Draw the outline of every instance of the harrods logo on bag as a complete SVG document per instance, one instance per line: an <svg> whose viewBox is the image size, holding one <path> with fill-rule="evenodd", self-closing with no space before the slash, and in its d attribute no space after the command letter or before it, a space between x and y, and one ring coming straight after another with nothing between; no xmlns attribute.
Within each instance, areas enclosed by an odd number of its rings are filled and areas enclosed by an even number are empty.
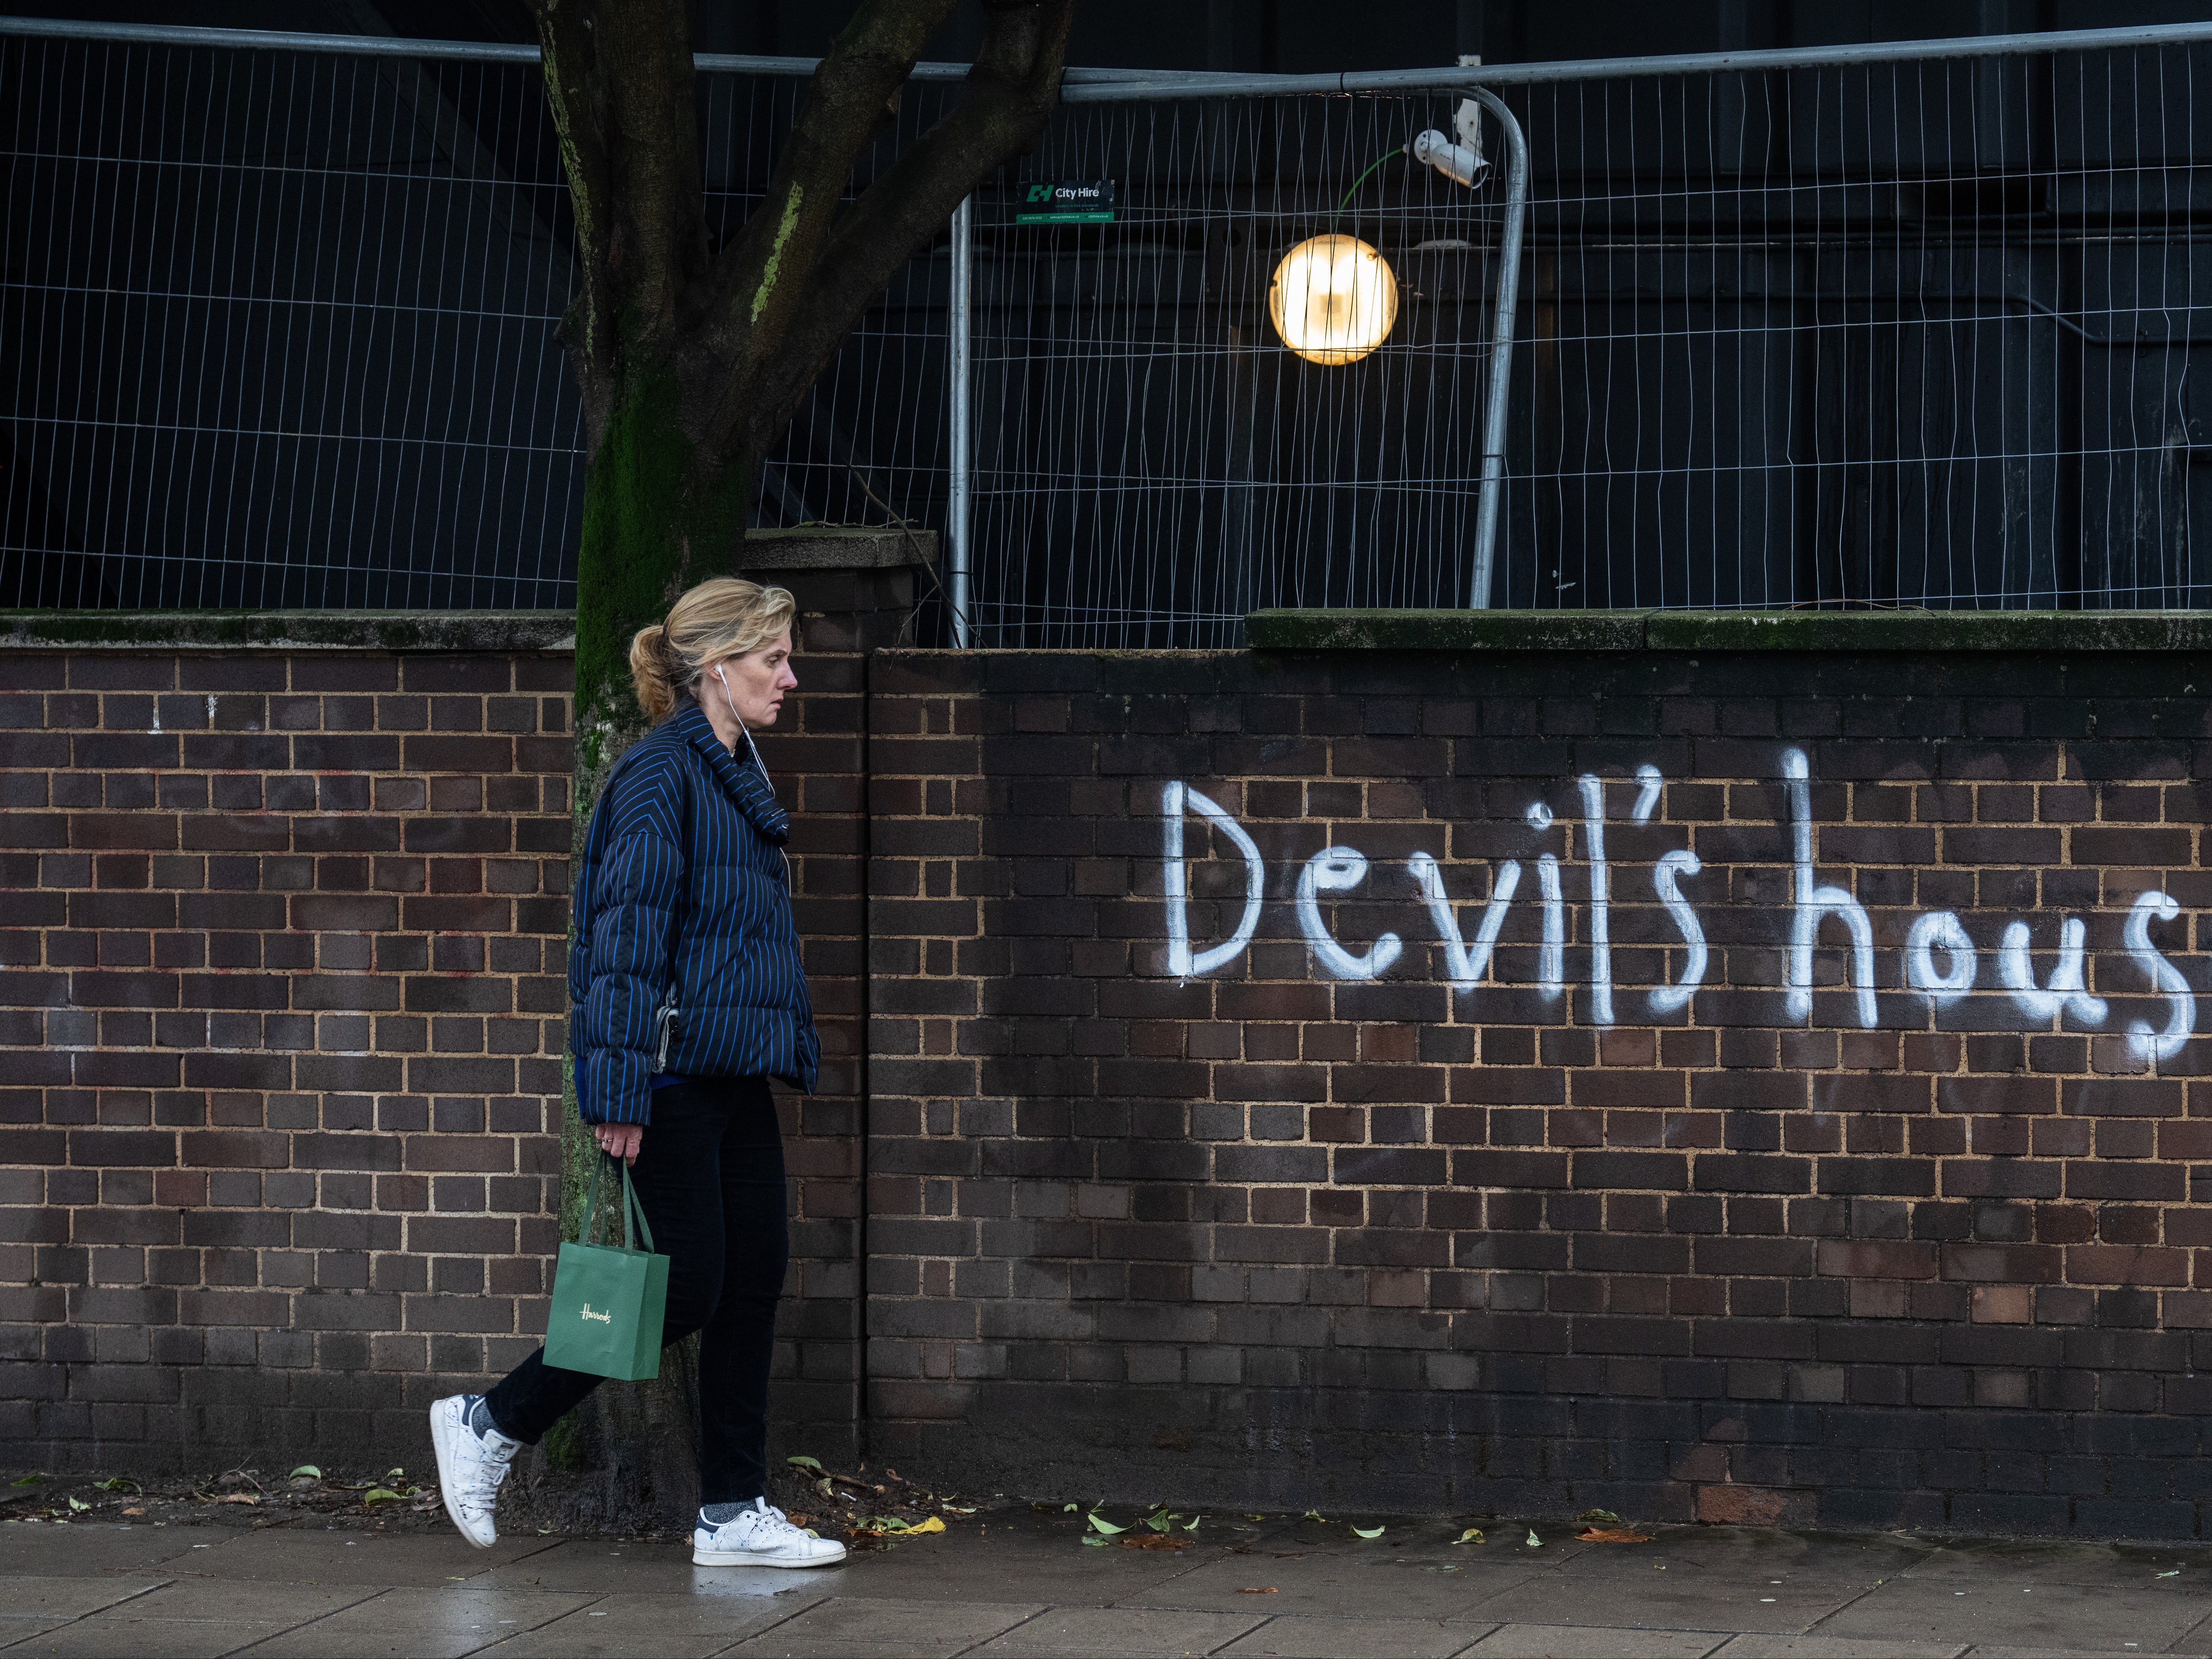
<svg viewBox="0 0 2212 1659"><path fill-rule="evenodd" d="M603 1158L595 1167L586 1198L580 1239L561 1244L547 1322L544 1359L551 1366L594 1376L639 1382L659 1375L669 1258L656 1253L627 1167ZM602 1218L599 1200L606 1175L618 1171L623 1190L613 1221L627 1221L626 1235L641 1249L593 1243Z"/></svg>

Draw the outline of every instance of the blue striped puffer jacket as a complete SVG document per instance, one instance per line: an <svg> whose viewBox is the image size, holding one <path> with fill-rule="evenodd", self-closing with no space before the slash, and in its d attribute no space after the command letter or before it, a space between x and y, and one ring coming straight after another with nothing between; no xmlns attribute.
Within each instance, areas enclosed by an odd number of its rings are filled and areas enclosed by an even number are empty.
<svg viewBox="0 0 2212 1659"><path fill-rule="evenodd" d="M811 1091L820 1054L787 885L787 818L757 758L732 759L697 703L689 700L620 759L596 808L573 885L575 927L569 965L570 1030L580 1107L585 1121L649 1122L653 1074L702 1077L775 1076ZM656 1066L657 1016L673 970L680 1020L664 1067Z"/></svg>

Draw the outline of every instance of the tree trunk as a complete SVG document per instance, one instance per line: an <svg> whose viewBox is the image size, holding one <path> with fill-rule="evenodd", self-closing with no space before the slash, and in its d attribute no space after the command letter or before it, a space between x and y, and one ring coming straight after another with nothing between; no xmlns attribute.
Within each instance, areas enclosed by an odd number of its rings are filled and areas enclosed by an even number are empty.
<svg viewBox="0 0 2212 1659"><path fill-rule="evenodd" d="M574 801L580 836L612 765L646 728L634 694L628 659L630 641L637 629L662 620L674 599L696 582L735 570L742 544L751 467L750 456L704 457L679 422L683 391L675 370L656 368L631 376L617 393L605 431L587 470L579 559L576 637L577 768Z"/></svg>
<svg viewBox="0 0 2212 1659"><path fill-rule="evenodd" d="M627 667L629 641L693 584L737 568L753 471L872 301L981 179L1035 142L1055 104L1073 0L983 0L984 35L962 101L854 198L848 187L927 40L951 15L957 0L860 0L814 75L758 210L717 252L708 243L686 0L529 0L539 29L546 88L574 205L580 289L562 326L591 436L578 568L574 815L579 851L611 769L646 728ZM696 1341L668 1350L655 1382L605 1384L550 1436L520 1480L514 1510L558 1528L656 1529L696 1505ZM562 1235L574 1238L595 1145L578 1119L572 1079L564 1091Z"/></svg>
<svg viewBox="0 0 2212 1659"><path fill-rule="evenodd" d="M743 454L708 469L675 419L680 399L673 374L643 374L618 398L586 475L578 580L573 846L580 854L598 801L617 761L648 729L630 680L627 653L635 631L664 618L672 600L699 580L734 571L741 547L751 465ZM698 1505L696 1386L698 1338L693 1336L664 1351L660 1376L644 1382L607 1382L553 1429L525 1474L528 1519L556 1530L631 1533L663 1529ZM599 1150L579 1115L571 1067L564 1064L562 1237L580 1236L586 1185Z"/></svg>

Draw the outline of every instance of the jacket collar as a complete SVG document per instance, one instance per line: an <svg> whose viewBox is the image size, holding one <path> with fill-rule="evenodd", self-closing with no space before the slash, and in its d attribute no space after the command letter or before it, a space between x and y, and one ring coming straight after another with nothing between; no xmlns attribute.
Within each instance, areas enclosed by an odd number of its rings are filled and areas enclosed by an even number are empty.
<svg viewBox="0 0 2212 1659"><path fill-rule="evenodd" d="M672 716L670 723L682 740L702 756L720 787L755 829L777 846L787 841L789 820L762 769L749 755L744 762L735 759L721 744L706 714L696 700L686 699Z"/></svg>

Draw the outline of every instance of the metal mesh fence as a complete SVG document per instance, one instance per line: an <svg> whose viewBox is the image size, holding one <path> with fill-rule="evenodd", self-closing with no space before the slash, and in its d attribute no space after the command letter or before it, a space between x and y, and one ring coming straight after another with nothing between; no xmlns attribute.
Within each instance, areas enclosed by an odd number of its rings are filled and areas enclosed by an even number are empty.
<svg viewBox="0 0 2212 1659"><path fill-rule="evenodd" d="M1506 493L1491 603L1515 607L1847 605L2168 607L2212 604L2205 437L2197 246L2212 216L2196 88L2205 29L2082 41L1671 69L1523 68L1482 72L1525 128L1533 167L1505 442ZM392 42L349 53L1 33L1 234L0 605L562 606L570 603L582 473L579 413L554 331L573 283L567 200L534 62ZM969 307L969 521L951 522L951 245L919 255L824 378L762 476L759 523L915 521L967 549L977 644L1229 644L1257 605L1461 605L1468 590L1504 194L1498 167L1470 189L1398 152L1423 129L1450 131L1460 90L1444 71L1423 83L1331 96L1301 85L1078 84L1039 149L975 198ZM1285 350L1267 305L1277 265L1300 241L1334 232L1370 243L1390 266L1397 315L1379 347L1353 362L1314 363ZM709 224L719 233L751 208L805 88L793 75L719 70L702 76ZM1112 223L1016 223L1034 185L1110 180ZM918 81L854 183L935 118L957 88Z"/></svg>
<svg viewBox="0 0 2212 1659"><path fill-rule="evenodd" d="M1225 643L1255 605L1463 604L1469 577L1500 191L1464 188L1395 153L1421 129L1451 125L1452 99L1428 97L1264 98L1068 106L1024 175L1045 179L1115 181L1114 226L1024 229L1014 223L1026 192L1018 183L979 198L975 289L976 635L981 643ZM1314 362L1285 349L1268 309L1274 270L1294 246L1328 235L1353 236L1382 252L1395 281L1397 315L1380 345L1351 363Z"/></svg>
<svg viewBox="0 0 2212 1659"><path fill-rule="evenodd" d="M2129 46L1623 75L1559 66L1485 73L1525 128L1533 168L1506 447L1509 490L1491 604L1516 608L1665 606L2185 607L2212 600L2212 500L2203 499L2207 328L2208 115L2195 106L2202 29ZM1454 606L1466 603L1480 375L1500 223L1496 189L1466 191L1412 163L1383 169L1344 215L1396 267L1401 312L1384 347L1352 366L1315 366L1282 349L1263 315L1268 266L1318 228L1367 158L1447 120L1455 96L1444 85L1413 95L1285 96L1067 111L1045 156L1133 177L1139 211L1088 282L1071 252L1055 283L986 256L977 363L1024 395L979 421L978 618L987 641L1230 642L1255 605Z"/></svg>
<svg viewBox="0 0 2212 1659"><path fill-rule="evenodd" d="M0 229L0 369L10 404L0 428L0 605L148 607L563 607L571 605L584 466L580 404L555 334L575 283L569 204L535 61L479 60L0 34L0 149L8 209ZM917 259L856 334L762 474L764 523L880 519L868 495L929 520L943 497L945 260ZM755 205L805 86L789 75L702 75L700 103L712 233L733 226ZM921 87L875 149L885 159L941 111L943 88Z"/></svg>
<svg viewBox="0 0 2212 1659"><path fill-rule="evenodd" d="M1874 602L1948 607L2202 605L2212 574L2193 448L2204 431L2193 312L2206 302L2207 133L2193 95L2205 48L2170 46L1535 86L1518 92L1540 170L1532 213L1527 368L1517 417L1509 604L1713 606Z"/></svg>
<svg viewBox="0 0 2212 1659"><path fill-rule="evenodd" d="M553 605L569 599L580 481L577 405L551 331L571 286L565 191L535 66L0 37L8 210L0 240L0 372L9 382L3 602L18 605L228 606Z"/></svg>

